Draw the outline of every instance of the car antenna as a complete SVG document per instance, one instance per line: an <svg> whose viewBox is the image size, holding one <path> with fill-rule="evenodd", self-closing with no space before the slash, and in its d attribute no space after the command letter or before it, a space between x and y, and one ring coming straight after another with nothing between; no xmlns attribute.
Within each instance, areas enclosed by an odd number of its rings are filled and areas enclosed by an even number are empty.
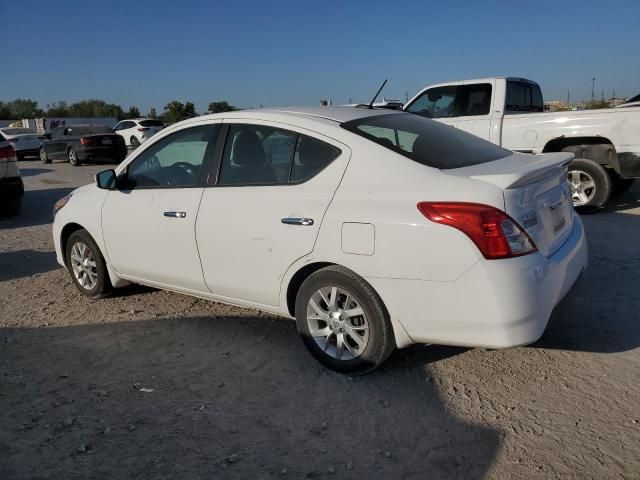
<svg viewBox="0 0 640 480"><path fill-rule="evenodd" d="M386 78L375 95L372 99L368 106L369 109L373 109L373 104L382 90L386 84L387 83L387 79Z"/></svg>

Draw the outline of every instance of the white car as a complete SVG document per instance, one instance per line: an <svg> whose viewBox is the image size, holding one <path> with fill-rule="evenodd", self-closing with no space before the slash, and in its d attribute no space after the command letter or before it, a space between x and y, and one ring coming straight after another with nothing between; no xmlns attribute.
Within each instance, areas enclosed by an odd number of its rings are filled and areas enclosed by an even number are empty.
<svg viewBox="0 0 640 480"><path fill-rule="evenodd" d="M12 145L16 153L18 160L22 160L27 157L38 157L43 137L37 134L36 131L31 129L18 127L6 127L4 128L0 128L0 142L7 141Z"/></svg>
<svg viewBox="0 0 640 480"><path fill-rule="evenodd" d="M323 364L342 373L361 374L381 364L395 348L417 343L481 346L495 348L529 344L540 337L553 311L587 266L587 249L582 222L573 210L566 170L572 154L527 155L515 153L441 123L398 111L347 107L266 109L201 116L170 126L129 156L118 168L96 174L96 184L81 187L59 201L54 208L53 235L58 263L68 269L78 290L89 297L101 297L115 287L134 282L295 318L304 343Z"/></svg>
<svg viewBox="0 0 640 480"><path fill-rule="evenodd" d="M159 120L147 118L141 118L135 119L124 120L118 123L113 129L115 132L123 137L127 146L135 149L155 134L164 128L164 124Z"/></svg>
<svg viewBox="0 0 640 480"><path fill-rule="evenodd" d="M13 216L18 214L21 208L22 199L24 192L24 187L18 165L18 158L13 144L6 141L0 141L0 216Z"/></svg>

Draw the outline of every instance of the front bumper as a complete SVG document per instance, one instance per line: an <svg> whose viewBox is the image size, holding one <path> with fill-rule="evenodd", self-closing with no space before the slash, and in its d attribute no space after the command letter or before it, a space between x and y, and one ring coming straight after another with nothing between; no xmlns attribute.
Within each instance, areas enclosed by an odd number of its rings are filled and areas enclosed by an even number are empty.
<svg viewBox="0 0 640 480"><path fill-rule="evenodd" d="M540 253L504 260L480 260L458 279L451 282L393 279L367 278L382 298L393 320L402 325L411 339L417 343L440 344L494 348L506 348L535 342L544 332L552 312L571 289L587 266L587 247L583 224L577 216L572 232L564 245L548 258Z"/></svg>
<svg viewBox="0 0 640 480"><path fill-rule="evenodd" d="M24 187L23 182L21 177L9 177L0 179L0 202L6 200L10 200L22 198L24 194Z"/></svg>

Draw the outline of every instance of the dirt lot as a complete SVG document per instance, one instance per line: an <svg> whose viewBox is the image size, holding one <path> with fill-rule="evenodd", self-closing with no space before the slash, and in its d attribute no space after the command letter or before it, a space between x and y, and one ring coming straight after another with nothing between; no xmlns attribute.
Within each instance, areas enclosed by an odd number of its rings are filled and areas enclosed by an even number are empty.
<svg viewBox="0 0 640 480"><path fill-rule="evenodd" d="M112 297L94 302L81 297L66 274L55 262L50 230L52 203L76 186L89 182L101 166L72 167L62 163L46 165L31 160L21 164L27 190L22 215L0 225L0 479L175 478L349 478L366 479L497 478L640 479L640 196L639 184L606 211L585 218L590 244L590 266L573 307L533 346L500 351L418 345L395 353L384 367L369 376L352 379L324 370L305 350L290 320L137 286L127 287Z"/></svg>

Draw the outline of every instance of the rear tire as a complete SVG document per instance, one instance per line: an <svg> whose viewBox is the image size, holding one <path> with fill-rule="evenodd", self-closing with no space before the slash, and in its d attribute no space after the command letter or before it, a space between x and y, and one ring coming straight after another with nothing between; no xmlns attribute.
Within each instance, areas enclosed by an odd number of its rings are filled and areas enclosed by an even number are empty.
<svg viewBox="0 0 640 480"><path fill-rule="evenodd" d="M42 163L47 164L51 163L51 159L48 156L44 147L44 146L40 148L39 156Z"/></svg>
<svg viewBox="0 0 640 480"><path fill-rule="evenodd" d="M130 140L130 144L133 150L139 147L140 145L140 141L134 136L132 136Z"/></svg>
<svg viewBox="0 0 640 480"><path fill-rule="evenodd" d="M575 207L585 213L591 212L602 206L609 200L612 189L612 181L606 170L600 164L588 159L574 159L569 165L569 181L571 185L573 203Z"/></svg>
<svg viewBox="0 0 640 480"><path fill-rule="evenodd" d="M73 282L77 289L84 295L91 298L100 298L110 293L113 288L111 284L104 258L101 253L97 245L89 233L86 230L82 229L72 233L64 246L66 263Z"/></svg>
<svg viewBox="0 0 640 480"><path fill-rule="evenodd" d="M385 361L395 348L395 340L389 315L381 299L370 284L350 270L339 266L331 266L319 270L311 275L303 282L297 295L295 308L298 331L304 343L314 357L326 367L337 372L352 375L362 375L375 369Z"/></svg>
<svg viewBox="0 0 640 480"><path fill-rule="evenodd" d="M68 151L68 157L69 161L72 166L78 166L81 164L78 158L77 154L73 148L74 147L70 147Z"/></svg>

